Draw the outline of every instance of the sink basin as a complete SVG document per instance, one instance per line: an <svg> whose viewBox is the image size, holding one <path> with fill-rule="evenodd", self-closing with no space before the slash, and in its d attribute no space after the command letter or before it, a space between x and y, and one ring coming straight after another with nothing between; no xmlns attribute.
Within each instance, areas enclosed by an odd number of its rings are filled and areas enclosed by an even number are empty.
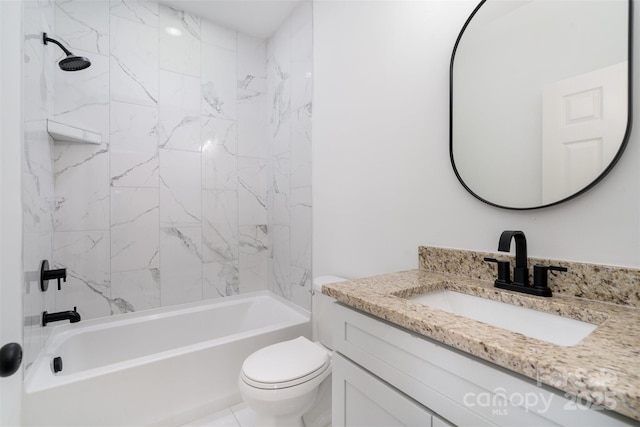
<svg viewBox="0 0 640 427"><path fill-rule="evenodd" d="M591 333L597 325L548 313L465 294L448 290L440 290L409 298L414 302L469 318L533 338L562 346L570 346L575 345Z"/></svg>

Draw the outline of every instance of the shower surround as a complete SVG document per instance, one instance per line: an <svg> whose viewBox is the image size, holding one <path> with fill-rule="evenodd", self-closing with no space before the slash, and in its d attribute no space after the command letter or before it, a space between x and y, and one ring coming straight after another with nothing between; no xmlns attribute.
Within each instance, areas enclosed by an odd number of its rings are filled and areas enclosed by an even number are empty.
<svg viewBox="0 0 640 427"><path fill-rule="evenodd" d="M310 310L311 230L311 3L302 3L269 40L262 40L220 26L199 17L154 2L69 0L52 3L25 1L25 72L27 79L26 101L24 187L25 235L25 335L27 363L33 361L47 336L36 323L41 311L68 310L75 306L86 319L268 289ZM56 57L33 39L43 30L57 37L76 54L91 58L91 68L68 74L55 67ZM53 142L45 131L47 118L101 133L102 145ZM68 279L60 291L39 292L34 280L41 260L47 257L55 267L67 267Z"/></svg>

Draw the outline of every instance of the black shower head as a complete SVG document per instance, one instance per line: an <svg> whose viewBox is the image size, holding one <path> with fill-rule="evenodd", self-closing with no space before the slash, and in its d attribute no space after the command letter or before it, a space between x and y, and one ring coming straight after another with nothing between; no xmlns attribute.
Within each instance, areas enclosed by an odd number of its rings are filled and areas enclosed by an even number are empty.
<svg viewBox="0 0 640 427"><path fill-rule="evenodd" d="M58 64L61 69L65 71L77 71L82 70L88 68L91 64L90 60L86 57L76 56L71 55L61 60Z"/></svg>
<svg viewBox="0 0 640 427"><path fill-rule="evenodd" d="M88 58L80 56L76 56L62 45L60 42L51 38L47 37L47 33L43 33L43 42L46 46L49 41L59 46L65 53L68 56L60 61L59 62L59 67L64 71L77 71L82 70L87 68L92 64Z"/></svg>

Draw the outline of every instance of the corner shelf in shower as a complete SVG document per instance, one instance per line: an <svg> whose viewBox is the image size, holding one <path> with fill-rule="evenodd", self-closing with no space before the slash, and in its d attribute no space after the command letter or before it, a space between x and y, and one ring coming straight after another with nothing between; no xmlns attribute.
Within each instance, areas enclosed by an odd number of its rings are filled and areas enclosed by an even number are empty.
<svg viewBox="0 0 640 427"><path fill-rule="evenodd" d="M74 126L69 125L51 120L47 120L47 131L56 142L68 142L92 144L100 144L102 141L101 134L93 131Z"/></svg>

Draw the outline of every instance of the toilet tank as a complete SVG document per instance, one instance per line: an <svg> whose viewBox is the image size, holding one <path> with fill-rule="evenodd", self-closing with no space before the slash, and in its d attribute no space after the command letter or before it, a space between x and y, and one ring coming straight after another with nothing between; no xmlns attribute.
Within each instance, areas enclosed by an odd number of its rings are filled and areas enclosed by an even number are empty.
<svg viewBox="0 0 640 427"><path fill-rule="evenodd" d="M327 284L347 281L348 279L335 276L321 276L313 279L312 310L311 318L312 322L312 340L320 342L333 351L330 322L331 310L331 304L336 300L321 293L322 285Z"/></svg>

